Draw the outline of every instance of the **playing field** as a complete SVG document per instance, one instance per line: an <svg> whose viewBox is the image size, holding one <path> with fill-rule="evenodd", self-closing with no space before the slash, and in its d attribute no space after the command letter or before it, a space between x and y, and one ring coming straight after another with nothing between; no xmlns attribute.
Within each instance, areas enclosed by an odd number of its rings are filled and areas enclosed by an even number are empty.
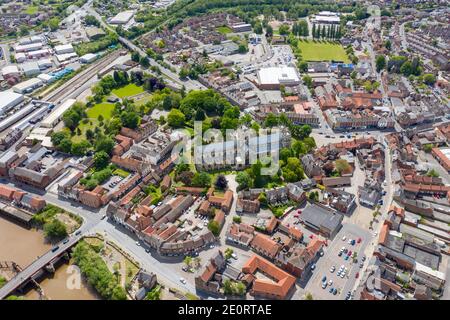
<svg viewBox="0 0 450 320"><path fill-rule="evenodd" d="M116 96L120 98L124 98L136 95L137 94L144 92L144 88L140 87L133 83L131 83L121 88L116 89L112 90L112 93L116 95Z"/></svg>
<svg viewBox="0 0 450 320"><path fill-rule="evenodd" d="M301 52L303 60L308 61L332 61L330 60L338 61L342 61L345 63L351 63L342 45L333 43L315 41L298 41Z"/></svg>

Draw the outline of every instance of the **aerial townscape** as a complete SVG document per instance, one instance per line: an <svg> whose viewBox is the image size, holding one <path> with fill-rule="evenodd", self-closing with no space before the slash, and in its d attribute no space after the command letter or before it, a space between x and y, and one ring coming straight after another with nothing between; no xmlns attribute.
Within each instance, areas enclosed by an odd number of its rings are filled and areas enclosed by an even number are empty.
<svg viewBox="0 0 450 320"><path fill-rule="evenodd" d="M185 300L300 300L450 300L450 4L446 0L0 0L0 300Z"/></svg>

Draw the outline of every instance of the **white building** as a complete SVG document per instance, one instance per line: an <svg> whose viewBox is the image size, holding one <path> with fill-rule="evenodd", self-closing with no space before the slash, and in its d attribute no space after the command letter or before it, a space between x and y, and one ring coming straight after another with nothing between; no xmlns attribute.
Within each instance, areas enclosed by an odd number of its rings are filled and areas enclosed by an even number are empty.
<svg viewBox="0 0 450 320"><path fill-rule="evenodd" d="M15 57L16 61L19 63L21 63L25 61L26 60L26 56L25 53L21 52L20 52L16 54Z"/></svg>
<svg viewBox="0 0 450 320"><path fill-rule="evenodd" d="M51 76L48 74L43 73L37 76L37 78L41 80L45 83L51 83L56 80L55 79L55 78Z"/></svg>
<svg viewBox="0 0 450 320"><path fill-rule="evenodd" d="M62 54L70 53L74 52L74 49L72 45L70 44L65 44L63 45L59 45L54 47L55 52L59 55Z"/></svg>
<svg viewBox="0 0 450 320"><path fill-rule="evenodd" d="M36 75L40 73L40 69L38 63L33 61L31 62L22 63L21 68L23 72L26 76L31 76Z"/></svg>
<svg viewBox="0 0 450 320"><path fill-rule="evenodd" d="M36 42L38 43L32 43L24 45L18 45L15 47L15 51L18 52L25 52L34 51L42 49L43 45L41 42Z"/></svg>
<svg viewBox="0 0 450 320"><path fill-rule="evenodd" d="M14 65L9 65L11 66L7 66L2 69L2 74L3 78L13 77L18 77L20 74L18 67Z"/></svg>
<svg viewBox="0 0 450 320"><path fill-rule="evenodd" d="M32 59L44 57L49 55L50 53L49 49L44 49L46 48L38 50L27 52L26 55L29 59Z"/></svg>
<svg viewBox="0 0 450 320"><path fill-rule="evenodd" d="M41 123L41 127L48 128L52 128L61 120L62 116L67 110L73 106L76 101L75 99L67 99L67 100L53 110Z"/></svg>
<svg viewBox="0 0 450 320"><path fill-rule="evenodd" d="M24 99L24 95L16 93L11 90L6 90L8 91L1 91L0 94L0 114L4 114L6 112L10 109L21 103Z"/></svg>
<svg viewBox="0 0 450 320"><path fill-rule="evenodd" d="M38 61L37 60L38 65L41 70L49 68L53 66L53 63L51 59L47 58L46 59L42 59Z"/></svg>
<svg viewBox="0 0 450 320"><path fill-rule="evenodd" d="M413 279L417 282L421 284L425 284L426 286L436 290L440 289L445 283L446 278L444 273L430 268L426 266L416 262L415 269L413 276Z"/></svg>
<svg viewBox="0 0 450 320"><path fill-rule="evenodd" d="M83 63L92 63L94 61L98 58L98 56L97 54L89 53L80 57L80 62Z"/></svg>
<svg viewBox="0 0 450 320"><path fill-rule="evenodd" d="M14 92L22 94L31 92L37 88L43 85L43 81L37 78L33 78L20 83L19 83L13 87Z"/></svg>
<svg viewBox="0 0 450 320"><path fill-rule="evenodd" d="M78 56L77 55L75 52L73 52L71 53L60 54L56 55L57 60L61 63L69 60Z"/></svg>
<svg viewBox="0 0 450 320"><path fill-rule="evenodd" d="M257 73L259 87L262 89L271 90L275 90L280 88L280 85L289 86L295 86L300 84L300 80L299 76L296 71L294 67L281 66L273 67L261 68Z"/></svg>
<svg viewBox="0 0 450 320"><path fill-rule="evenodd" d="M124 11L119 13L108 22L111 24L119 24L117 25L127 24L131 19L134 15L134 11L130 10L126 11Z"/></svg>
<svg viewBox="0 0 450 320"><path fill-rule="evenodd" d="M327 11L322 11L315 15L316 16L312 19L313 23L318 24L340 24L340 18L338 14L338 13Z"/></svg>

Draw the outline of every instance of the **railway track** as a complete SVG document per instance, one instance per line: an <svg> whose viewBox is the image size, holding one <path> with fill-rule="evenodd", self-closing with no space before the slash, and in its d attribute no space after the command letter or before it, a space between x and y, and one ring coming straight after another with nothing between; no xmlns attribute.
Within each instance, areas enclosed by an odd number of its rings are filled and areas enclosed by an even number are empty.
<svg viewBox="0 0 450 320"><path fill-rule="evenodd" d="M115 51L110 54L102 58L93 65L89 66L89 67L73 77L61 86L52 91L41 99L49 102L58 103L63 98L78 88L84 83L89 80L93 77L99 72L110 64L116 59L120 56L120 51Z"/></svg>

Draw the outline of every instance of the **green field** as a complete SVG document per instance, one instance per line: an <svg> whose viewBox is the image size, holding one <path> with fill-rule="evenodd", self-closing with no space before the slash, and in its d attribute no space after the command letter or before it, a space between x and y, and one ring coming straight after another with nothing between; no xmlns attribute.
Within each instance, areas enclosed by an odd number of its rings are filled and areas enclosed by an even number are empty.
<svg viewBox="0 0 450 320"><path fill-rule="evenodd" d="M216 31L220 33L225 35L229 33L232 33L232 29L226 26L222 26L217 28L216 27Z"/></svg>
<svg viewBox="0 0 450 320"><path fill-rule="evenodd" d="M88 109L86 113L87 113L88 118L93 119L97 119L99 115L102 115L104 119L110 119L111 117L112 112L114 108L114 104L105 102L103 102L93 106L93 107Z"/></svg>
<svg viewBox="0 0 450 320"><path fill-rule="evenodd" d="M312 41L299 41L298 45L300 49L303 60L308 61L332 61L330 60L338 61L342 61L345 63L351 63L342 45L333 43L326 42Z"/></svg>
<svg viewBox="0 0 450 320"><path fill-rule="evenodd" d="M121 88L116 89L112 90L112 93L116 95L116 96L120 98L124 98L136 95L145 91L144 90L142 87L140 87L133 83L131 83Z"/></svg>
<svg viewBox="0 0 450 320"><path fill-rule="evenodd" d="M28 6L23 12L26 14L32 15L33 14L37 13L38 9L39 9L38 6L34 6L30 5L32 6Z"/></svg>

